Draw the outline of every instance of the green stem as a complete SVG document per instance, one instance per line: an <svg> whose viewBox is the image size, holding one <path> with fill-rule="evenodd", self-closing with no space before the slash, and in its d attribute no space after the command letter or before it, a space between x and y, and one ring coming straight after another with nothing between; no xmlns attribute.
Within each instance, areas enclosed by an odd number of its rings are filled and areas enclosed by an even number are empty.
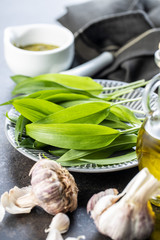
<svg viewBox="0 0 160 240"><path fill-rule="evenodd" d="M111 99L112 100L118 97L119 96L126 94L133 91L133 88L126 88L122 90L118 90L111 93L102 94L102 96L106 96L105 99Z"/></svg>
<svg viewBox="0 0 160 240"><path fill-rule="evenodd" d="M125 85L121 85L112 87L105 87L102 89L107 90L114 90L122 88L126 88L137 85L137 84L144 83L145 80L138 80L140 81L133 82Z"/></svg>
<svg viewBox="0 0 160 240"><path fill-rule="evenodd" d="M135 127L121 131L119 132L123 134L129 133L132 133L138 130L139 130L140 126L136 126L138 127Z"/></svg>
<svg viewBox="0 0 160 240"><path fill-rule="evenodd" d="M105 87L103 88L104 92L106 90L116 90L117 88L117 90L121 88L125 88L129 89L132 88L132 89L140 87L147 85L149 81L141 80L134 82L129 84L123 85L112 87Z"/></svg>
<svg viewBox="0 0 160 240"><path fill-rule="evenodd" d="M133 112L136 113L145 115L144 111L132 109Z"/></svg>
<svg viewBox="0 0 160 240"><path fill-rule="evenodd" d="M124 101L115 102L111 105L113 106L119 104L127 103L130 102L139 101L143 98L141 97L137 98L131 99L122 100Z"/></svg>
<svg viewBox="0 0 160 240"><path fill-rule="evenodd" d="M148 81L146 82L140 83L133 86L134 85L130 85L128 86L127 84L127 87L123 89L118 89L115 91L111 93L102 94L104 95L102 96L107 96L103 99L108 100L113 100L117 98L118 97L133 91L136 87L137 88L144 86L148 83Z"/></svg>

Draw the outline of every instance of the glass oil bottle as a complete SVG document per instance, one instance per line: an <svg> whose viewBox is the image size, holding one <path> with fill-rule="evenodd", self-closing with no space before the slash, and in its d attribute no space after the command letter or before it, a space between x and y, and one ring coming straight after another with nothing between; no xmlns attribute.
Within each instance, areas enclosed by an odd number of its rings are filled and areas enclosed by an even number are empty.
<svg viewBox="0 0 160 240"><path fill-rule="evenodd" d="M136 150L138 161L138 165L140 170L145 167L149 168L150 173L154 175L159 181L160 179L160 99L160 74L157 74L149 83L146 87L143 94L142 101L143 108L146 114L146 118L139 131L137 142ZM158 87L159 91L158 89L158 95L156 99L157 107L156 109L152 109L150 105L150 99L153 94L153 93ZM151 199L151 201L154 205L159 206L160 206L160 195Z"/></svg>

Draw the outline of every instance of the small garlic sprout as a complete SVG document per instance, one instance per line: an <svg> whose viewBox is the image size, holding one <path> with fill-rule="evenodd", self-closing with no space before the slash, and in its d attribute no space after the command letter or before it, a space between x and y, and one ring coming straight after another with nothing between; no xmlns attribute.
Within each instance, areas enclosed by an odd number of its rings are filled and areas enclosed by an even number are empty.
<svg viewBox="0 0 160 240"><path fill-rule="evenodd" d="M1 197L0 210L1 214L0 221L2 221L4 216L5 212L6 211L12 214L29 213L33 207L38 206L42 207L44 210L50 214L55 215L60 212L64 213L70 211L74 211L77 207L77 203L78 189L74 179L72 175L68 171L68 170L56 162L51 160L45 159L41 159L37 162L36 162L30 171L31 181L31 186L26 187L22 188L15 187L8 192L5 192Z"/></svg>
<svg viewBox="0 0 160 240"><path fill-rule="evenodd" d="M87 211L91 213L91 217L93 218L98 230L103 234L115 240L125 240L123 239L132 240L140 240L145 239L149 237L153 230L154 224L154 213L152 209L151 205L148 200L153 196L158 194L160 186L160 182L156 179L150 174L147 168L144 168L134 177L121 194L117 194L117 192L113 189L106 190L105 192L96 194L90 199L87 205Z"/></svg>

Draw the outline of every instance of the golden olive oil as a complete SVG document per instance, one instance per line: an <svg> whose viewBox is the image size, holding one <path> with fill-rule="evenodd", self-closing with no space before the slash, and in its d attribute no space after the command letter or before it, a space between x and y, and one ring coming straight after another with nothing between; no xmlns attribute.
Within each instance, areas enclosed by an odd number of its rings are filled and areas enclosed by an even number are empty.
<svg viewBox="0 0 160 240"><path fill-rule="evenodd" d="M147 167L150 172L153 176L159 180L160 180L160 123L159 119L152 120L146 119L143 124L139 131L137 142L136 150L138 161L138 165L140 170L143 168ZM160 207L160 196L156 196L158 197L154 199L151 202L156 205Z"/></svg>
<svg viewBox="0 0 160 240"><path fill-rule="evenodd" d="M58 46L54 45L39 43L35 44L32 44L23 46L19 46L17 47L24 50L33 51L43 51L52 50L58 48Z"/></svg>

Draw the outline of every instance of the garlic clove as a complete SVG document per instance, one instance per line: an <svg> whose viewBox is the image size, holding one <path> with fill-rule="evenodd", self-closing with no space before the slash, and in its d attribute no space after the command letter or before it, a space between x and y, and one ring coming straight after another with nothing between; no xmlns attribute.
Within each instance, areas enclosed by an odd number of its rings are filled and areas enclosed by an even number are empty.
<svg viewBox="0 0 160 240"><path fill-rule="evenodd" d="M63 240L63 239L60 232L56 229L52 229L52 231L50 231L46 239L47 240Z"/></svg>
<svg viewBox="0 0 160 240"><path fill-rule="evenodd" d="M64 233L68 231L70 223L69 217L65 214L63 213L59 213L54 216L48 229L45 230L45 232L49 232L53 230L51 229L55 229L59 230L60 233Z"/></svg>
<svg viewBox="0 0 160 240"><path fill-rule="evenodd" d="M97 194L94 194L89 201L87 205L87 212L91 212L91 216L94 220L96 222L101 214L117 201L118 201L120 197L116 194L118 194L118 191L115 189L108 189L105 191L101 192ZM94 210L94 211L91 210L95 209Z"/></svg>
<svg viewBox="0 0 160 240"><path fill-rule="evenodd" d="M142 169L127 186L121 194L112 197L120 197L120 200L114 203L110 195L106 196L102 196L90 209L91 211L91 215L99 231L103 234L115 240L125 240L123 239L132 240L137 239L141 240L149 237L153 230L154 224L154 214L151 205L148 201L151 197L158 193L160 188L160 182L156 179L149 173L148 169ZM89 206L91 205L89 202Z"/></svg>
<svg viewBox="0 0 160 240"><path fill-rule="evenodd" d="M0 220L1 222L3 219L5 214L5 210L6 211L12 214L16 214L29 213L33 207L33 205L29 207L22 207L17 204L17 199L23 197L25 195L30 193L31 191L31 187L29 186L30 187L21 188L21 189L15 186L15 187L10 190L9 192L5 192L1 197L0 211L2 214Z"/></svg>
<svg viewBox="0 0 160 240"><path fill-rule="evenodd" d="M133 209L132 206L123 206L122 208L121 204L117 203L116 203L101 215L98 220L97 225L98 230L103 234L115 240L122 239L120 240L125 239L130 240L130 236L132 240L131 231L130 220L131 216L130 212L134 210Z"/></svg>
<svg viewBox="0 0 160 240"><path fill-rule="evenodd" d="M70 237L69 237L64 240L75 240L86 239L84 235L80 236L76 237L78 238Z"/></svg>
<svg viewBox="0 0 160 240"><path fill-rule="evenodd" d="M147 206L141 207L143 208L138 209L139 207L137 203L137 205L129 203L127 204L124 203L119 201L119 202L115 204L105 212L103 213L99 219L98 226L97 226L99 231L103 234L115 240L121 240L125 239L129 240L138 239L145 239L149 237L153 230L154 226L154 217L149 214Z"/></svg>
<svg viewBox="0 0 160 240"><path fill-rule="evenodd" d="M77 207L77 200L78 190L77 186L73 177L66 168L62 167L61 166L61 165L54 161L46 159L41 159L34 165L30 172L31 178L31 183L34 195L37 201L37 205L41 206L45 211L53 215L55 215L60 212L66 212L75 210Z"/></svg>
<svg viewBox="0 0 160 240"><path fill-rule="evenodd" d="M5 214L5 209L1 203L0 204L0 222L2 222L4 218Z"/></svg>
<svg viewBox="0 0 160 240"><path fill-rule="evenodd" d="M111 196L115 195L119 194L118 193L117 189L111 189L113 188L109 189L108 189L104 191L102 191L98 193L93 195L88 202L87 207L87 213L91 212L98 201L99 200L104 196L113 195Z"/></svg>

